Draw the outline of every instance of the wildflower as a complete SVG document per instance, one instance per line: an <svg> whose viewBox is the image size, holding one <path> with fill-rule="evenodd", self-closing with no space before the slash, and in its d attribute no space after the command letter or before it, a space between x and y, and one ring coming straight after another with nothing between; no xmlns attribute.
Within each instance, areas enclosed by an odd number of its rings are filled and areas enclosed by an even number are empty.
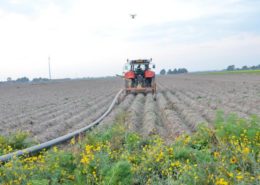
<svg viewBox="0 0 260 185"><path fill-rule="evenodd" d="M174 162L172 162L171 165L173 167L180 167L181 165L182 164L178 161Z"/></svg>
<svg viewBox="0 0 260 185"><path fill-rule="evenodd" d="M246 155L250 153L250 149L247 147L243 148L243 152L242 150L243 154L245 154Z"/></svg>
<svg viewBox="0 0 260 185"><path fill-rule="evenodd" d="M75 180L75 176L74 175L70 175L69 174L68 179L73 180Z"/></svg>
<svg viewBox="0 0 260 185"><path fill-rule="evenodd" d="M191 138L190 136L186 136L185 141L184 139L184 144L188 144L190 142Z"/></svg>
<svg viewBox="0 0 260 185"><path fill-rule="evenodd" d="M228 182L223 178L221 178L216 181L216 185L228 185Z"/></svg>
<svg viewBox="0 0 260 185"><path fill-rule="evenodd" d="M236 177L238 181L242 180L243 179L243 175L237 175Z"/></svg>
<svg viewBox="0 0 260 185"><path fill-rule="evenodd" d="M97 179L96 171L93 171L92 173L95 179Z"/></svg>
<svg viewBox="0 0 260 185"><path fill-rule="evenodd" d="M86 145L85 150L87 154L91 153L91 151L93 147L94 146L88 145Z"/></svg>
<svg viewBox="0 0 260 185"><path fill-rule="evenodd" d="M84 154L80 162L87 165L87 163L88 165L90 161L89 158L85 155Z"/></svg>
<svg viewBox="0 0 260 185"><path fill-rule="evenodd" d="M75 138L72 138L70 142L71 145L74 145L75 143Z"/></svg>
<svg viewBox="0 0 260 185"><path fill-rule="evenodd" d="M230 163L234 164L238 162L237 161L236 157L232 157L230 160Z"/></svg>
<svg viewBox="0 0 260 185"><path fill-rule="evenodd" d="M147 182L145 183L148 185L152 184L152 182L151 178L148 178Z"/></svg>
<svg viewBox="0 0 260 185"><path fill-rule="evenodd" d="M214 156L215 158L219 158L220 155L219 152L214 152Z"/></svg>
<svg viewBox="0 0 260 185"><path fill-rule="evenodd" d="M229 178L230 177L233 177L234 176L232 172L230 173L228 173Z"/></svg>
<svg viewBox="0 0 260 185"><path fill-rule="evenodd" d="M173 155L173 148L168 148L168 151L169 155Z"/></svg>
<svg viewBox="0 0 260 185"><path fill-rule="evenodd" d="M13 151L13 148L12 147L8 145L8 147L7 151L9 152Z"/></svg>
<svg viewBox="0 0 260 185"><path fill-rule="evenodd" d="M8 168L12 168L13 166L12 162L9 162L5 164L5 167Z"/></svg>
<svg viewBox="0 0 260 185"><path fill-rule="evenodd" d="M156 162L158 162L162 160L164 156L164 153L162 151L158 154L160 155L157 155Z"/></svg>
<svg viewBox="0 0 260 185"><path fill-rule="evenodd" d="M58 152L58 148L55 146L54 145L53 150L56 154Z"/></svg>
<svg viewBox="0 0 260 185"><path fill-rule="evenodd" d="M101 146L99 144L95 149L95 151L100 151L101 150Z"/></svg>

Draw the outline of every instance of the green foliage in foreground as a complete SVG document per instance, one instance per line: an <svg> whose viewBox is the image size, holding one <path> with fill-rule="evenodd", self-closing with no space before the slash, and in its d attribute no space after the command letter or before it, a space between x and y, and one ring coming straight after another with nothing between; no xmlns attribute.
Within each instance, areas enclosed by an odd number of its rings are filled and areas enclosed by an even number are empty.
<svg viewBox="0 0 260 185"><path fill-rule="evenodd" d="M25 148L26 148L35 144L32 140L29 139L29 134L24 132L18 132L14 134L12 134L6 137L2 136L0 136L0 155L2 155L13 152L13 151L18 150Z"/></svg>
<svg viewBox="0 0 260 185"><path fill-rule="evenodd" d="M258 117L253 117L249 120L237 118L234 114L223 118L223 114L219 113L214 130L205 126L199 127L197 131L191 135L183 135L178 138L170 145L165 144L159 136L155 135L145 138L135 133L129 131L124 127L122 122L123 118L118 119L117 123L108 128L100 130L97 129L88 133L86 137L82 139L76 145L74 138L70 143L69 148L65 150L54 148L37 156L26 158L14 159L0 167L0 184L26 184L30 185L59 184L108 184L112 185L145 184L216 184L220 185L235 184L259 184L260 178L259 158L260 130L260 121Z"/></svg>

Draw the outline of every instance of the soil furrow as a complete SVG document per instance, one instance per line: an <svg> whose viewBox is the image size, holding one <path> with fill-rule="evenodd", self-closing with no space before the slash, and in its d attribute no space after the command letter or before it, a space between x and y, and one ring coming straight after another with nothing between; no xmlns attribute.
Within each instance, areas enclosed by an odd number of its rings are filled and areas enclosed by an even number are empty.
<svg viewBox="0 0 260 185"><path fill-rule="evenodd" d="M105 99L97 103L96 105L92 106L91 106L87 109L86 109L82 112L75 112L75 110L73 110L67 111L67 113L63 115L61 115L50 120L46 120L46 121L34 126L35 127L28 128L28 129L33 135L37 135L42 133L46 129L51 130L52 127L57 125L64 124L65 124L67 128L71 128L75 122L75 119L73 122L73 119L77 118L79 114L86 116L93 113L95 111L101 107L106 107L109 102L110 100L111 102L111 98L109 99ZM79 121L85 118L83 117L81 117L77 120Z"/></svg>
<svg viewBox="0 0 260 185"><path fill-rule="evenodd" d="M168 91L165 93L166 97L171 104L173 110L175 110L185 121L185 122L189 128L193 131L194 131L199 123L207 123L206 120L199 115L193 110L187 106L182 103L178 98L171 93L171 92Z"/></svg>
<svg viewBox="0 0 260 185"><path fill-rule="evenodd" d="M127 114L126 125L129 130L136 131L138 132L142 126L143 113L144 109L143 104L144 106L144 95L142 94L138 94L134 100L133 103L129 109L128 108Z"/></svg>
<svg viewBox="0 0 260 185"><path fill-rule="evenodd" d="M92 107L86 112L85 113L78 116L77 117L77 118L74 117L70 120L60 121L59 124L51 126L52 127L47 127L45 131L38 134L35 137L38 141L43 142L66 134L72 132L76 130L84 127L91 123L99 117L106 111L108 107L109 101L111 102L111 99L108 100L108 101L101 105L97 105Z"/></svg>
<svg viewBox="0 0 260 185"><path fill-rule="evenodd" d="M142 133L146 136L156 134L160 133L159 132L159 127L158 129L159 121L158 116L156 113L156 106L154 101L153 98L152 94L147 94L149 95L146 95L144 106L143 119L142 123L143 121L142 127L140 131Z"/></svg>
<svg viewBox="0 0 260 185"><path fill-rule="evenodd" d="M216 113L214 109L213 111L210 107L204 106L203 106L199 103L188 96L186 96L186 94L182 92L174 91L175 92L171 92L176 95L176 97L186 105L191 108L205 119L207 122L212 123L213 123L215 119L215 115Z"/></svg>
<svg viewBox="0 0 260 185"><path fill-rule="evenodd" d="M11 118L10 120L6 120L5 122L7 122L12 128L13 124L18 124L20 125L28 123L30 124L34 124L34 122L41 122L45 120L51 119L65 113L69 109L75 109L79 108L84 109L96 100L96 97L91 97L88 103L79 99L59 105L57 105L52 108L47 108L44 110L35 110L35 112L27 114L19 115L21 116ZM103 98L101 95L98 99L99 100ZM111 94L110 94L108 95L113 95Z"/></svg>
<svg viewBox="0 0 260 185"><path fill-rule="evenodd" d="M190 133L190 129L186 126L188 124L186 123L185 125L185 120L182 119L176 111L172 109L171 104L168 103L166 99L162 93L159 93L157 96L157 105L160 113L159 114L162 120L163 124L165 128L168 132L168 138L174 138L184 132Z"/></svg>
<svg viewBox="0 0 260 185"><path fill-rule="evenodd" d="M99 127L103 127L102 126L114 124L114 121L115 123L117 117L121 115L119 114L125 114L126 111L132 106L133 102L133 101L135 98L135 96L131 94L127 95L121 103L106 117L99 125Z"/></svg>

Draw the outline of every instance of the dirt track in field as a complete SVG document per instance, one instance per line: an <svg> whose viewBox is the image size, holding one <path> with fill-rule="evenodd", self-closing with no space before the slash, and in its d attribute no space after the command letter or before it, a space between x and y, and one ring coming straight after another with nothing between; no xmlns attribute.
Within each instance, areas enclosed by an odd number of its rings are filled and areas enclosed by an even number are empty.
<svg viewBox="0 0 260 185"><path fill-rule="evenodd" d="M214 124L215 115L217 110L223 110L226 114L231 113L236 113L241 117L248 117L253 114L260 115L260 75L175 75L171 76L157 77L158 87L157 101L153 101L152 94L145 95L141 94L135 95L127 95L124 99L110 114L100 125L112 124L118 115L125 111L126 117L125 123L128 128L144 135L148 135L158 133L166 139L171 140L180 134L184 132L188 133L194 131L199 123ZM0 134L4 135L17 130L29 131L35 139L41 142L57 137L83 127L99 117L108 107L117 91L123 87L123 80L116 78L80 80L54 82L45 84L0 84Z"/></svg>

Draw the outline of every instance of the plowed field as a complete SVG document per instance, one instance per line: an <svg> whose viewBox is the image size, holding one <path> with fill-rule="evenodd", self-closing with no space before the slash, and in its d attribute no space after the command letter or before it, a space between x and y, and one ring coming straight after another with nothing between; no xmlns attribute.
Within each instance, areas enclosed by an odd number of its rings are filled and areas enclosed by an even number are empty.
<svg viewBox="0 0 260 185"><path fill-rule="evenodd" d="M24 131L29 131L31 135L35 137L35 139L41 142L49 140L83 127L99 117L103 113L105 112L117 92L121 87L122 79L96 79L94 80L78 80L72 81L54 82L43 84L5 84L0 87L0 134L3 135L19 130Z"/></svg>
<svg viewBox="0 0 260 185"><path fill-rule="evenodd" d="M113 123L117 116L123 112L127 114L125 122L128 128L146 135L157 133L169 141L183 132L190 132L194 131L199 123L204 123L213 126L215 117L217 110L222 110L227 114L232 113L236 113L241 117L248 117L253 114L260 115L260 75L174 75L172 76L157 77L158 87L157 101L154 101L151 94L146 95L140 94L136 95L127 95L124 99L110 114L100 125L109 124ZM4 135L19 130L28 131L40 142L49 140L85 126L105 112L117 91L123 87L123 80L117 78L78 80L54 82L42 84L0 84L0 134Z"/></svg>
<svg viewBox="0 0 260 185"><path fill-rule="evenodd" d="M195 130L198 124L203 123L213 127L217 111L222 111L226 114L235 113L240 117L248 118L252 115L260 115L260 76L255 75L178 75L174 76L166 76L157 78L158 86L157 102L152 100L152 95L146 95L138 94L137 96L129 95L125 98L124 102L119 105L111 116L102 122L104 124L109 123L113 123L113 119L111 117L115 117L122 110L126 111L127 115L125 122L128 128L136 131L142 134L147 135L155 133L159 134L167 140L171 140L183 132L189 133Z"/></svg>

